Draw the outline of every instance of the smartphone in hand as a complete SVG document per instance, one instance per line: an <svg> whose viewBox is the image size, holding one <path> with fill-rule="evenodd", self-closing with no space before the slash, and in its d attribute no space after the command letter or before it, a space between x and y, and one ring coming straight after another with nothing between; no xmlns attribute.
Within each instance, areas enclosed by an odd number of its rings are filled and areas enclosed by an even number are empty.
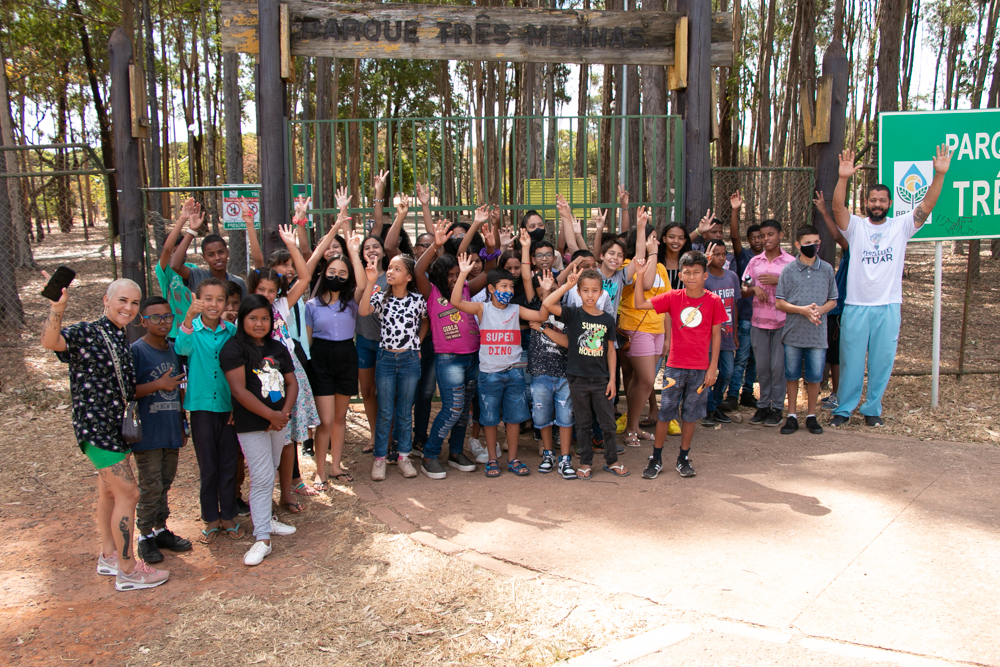
<svg viewBox="0 0 1000 667"><path fill-rule="evenodd" d="M62 295L62 290L70 285L76 275L74 271L68 267L60 265L56 270L41 293L42 296L54 302L58 301Z"/></svg>

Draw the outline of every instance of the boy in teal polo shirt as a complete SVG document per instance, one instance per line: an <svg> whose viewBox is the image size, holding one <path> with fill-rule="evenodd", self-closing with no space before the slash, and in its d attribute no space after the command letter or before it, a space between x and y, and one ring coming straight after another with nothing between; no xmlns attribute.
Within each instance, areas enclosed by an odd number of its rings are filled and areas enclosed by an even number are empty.
<svg viewBox="0 0 1000 667"><path fill-rule="evenodd" d="M236 540L246 532L235 520L237 515L236 482L239 446L235 430L229 422L232 408L230 388L219 363L219 353L224 344L235 335L235 326L221 318L226 306L226 286L217 278L208 278L195 287L195 296L179 329L175 347L176 353L189 357L188 382L184 406L189 411L192 440L199 465L201 482L200 496L202 519L206 522L202 542L206 544L213 542L223 528Z"/></svg>
<svg viewBox="0 0 1000 667"><path fill-rule="evenodd" d="M159 260L155 267L155 273L163 297L167 300L174 318L168 338L172 341L176 339L180 323L184 318L191 303L191 291L185 284L183 278L170 267L170 260L186 223L192 218L197 220L198 226L203 222L204 214L199 203L189 197L182 206L180 215L165 240ZM197 264L185 263L186 268L197 268Z"/></svg>

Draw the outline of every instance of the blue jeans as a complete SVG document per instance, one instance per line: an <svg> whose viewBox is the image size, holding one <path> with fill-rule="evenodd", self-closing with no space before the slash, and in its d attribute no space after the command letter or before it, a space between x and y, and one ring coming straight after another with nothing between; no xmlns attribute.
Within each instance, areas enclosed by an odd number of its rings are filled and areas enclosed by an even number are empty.
<svg viewBox="0 0 1000 667"><path fill-rule="evenodd" d="M558 427L574 427L572 407L568 378L543 375L533 375L530 390L533 398L531 412L534 427L540 429L549 427L554 424Z"/></svg>
<svg viewBox="0 0 1000 667"><path fill-rule="evenodd" d="M379 349L376 364L376 389L379 400L374 453L375 457L384 457L388 454L390 431L398 438L398 451L400 455L408 455L412 449L412 413L415 394L420 375L420 360L418 351L391 352L384 349Z"/></svg>
<svg viewBox="0 0 1000 667"><path fill-rule="evenodd" d="M735 352L735 356L733 372L729 381L728 396L739 399L741 384L743 390L752 394L753 386L756 381L756 367L750 338L751 326L751 320L738 320L738 333L739 347Z"/></svg>
<svg viewBox="0 0 1000 667"><path fill-rule="evenodd" d="M826 353L826 348L804 348L784 344L784 373L786 382L791 381L797 381L804 376L806 383L815 384L821 384L825 365Z"/></svg>
<svg viewBox="0 0 1000 667"><path fill-rule="evenodd" d="M423 451L423 456L432 459L439 457L444 439L450 432L449 453L457 455L462 452L471 405L476 399L479 370L478 352L467 354L437 354L435 361L435 372L441 397L441 408L434 421Z"/></svg>
<svg viewBox="0 0 1000 667"><path fill-rule="evenodd" d="M725 390L729 386L734 370L735 351L731 350L720 350L720 354L718 364L718 374L716 382L713 386L708 397L708 414L710 415L715 412L724 397Z"/></svg>
<svg viewBox="0 0 1000 667"><path fill-rule="evenodd" d="M428 425L430 421L431 406L435 387L435 354L432 342L432 337L428 334L421 345L421 355L420 362L421 372L414 407L414 418L413 437L415 442L426 442L428 438Z"/></svg>
<svg viewBox="0 0 1000 667"><path fill-rule="evenodd" d="M530 418L527 402L525 398L526 390L524 378L524 368L514 367L503 371L493 373L481 372L478 385L480 409L480 424L484 427L498 426L502 422L509 424L519 424Z"/></svg>

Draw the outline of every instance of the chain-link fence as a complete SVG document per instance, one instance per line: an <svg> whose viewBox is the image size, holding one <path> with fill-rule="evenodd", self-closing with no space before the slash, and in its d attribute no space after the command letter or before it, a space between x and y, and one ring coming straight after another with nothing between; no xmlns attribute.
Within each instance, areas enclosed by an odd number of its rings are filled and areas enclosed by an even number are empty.
<svg viewBox="0 0 1000 667"><path fill-rule="evenodd" d="M743 199L741 219L744 226L767 219L775 219L782 223L785 239L793 239L799 226L812 223L815 180L814 170L810 167L792 168L766 167L715 167L713 171L713 207L716 217L728 225L731 211L730 196L739 189Z"/></svg>
<svg viewBox="0 0 1000 667"><path fill-rule="evenodd" d="M97 261L96 269L117 276L114 253L114 226L108 214L112 211L110 177L96 153L87 144L60 143L31 146L0 146L0 331L5 335L16 334L24 328L25 318L21 290L34 279L38 269L54 270L60 264L67 264L79 274L91 269L87 265Z"/></svg>

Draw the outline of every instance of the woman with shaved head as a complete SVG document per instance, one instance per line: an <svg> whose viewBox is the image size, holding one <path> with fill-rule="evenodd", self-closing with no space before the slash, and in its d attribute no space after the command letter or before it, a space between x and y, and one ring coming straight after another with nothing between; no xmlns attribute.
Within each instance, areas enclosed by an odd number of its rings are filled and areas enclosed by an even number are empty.
<svg viewBox="0 0 1000 667"><path fill-rule="evenodd" d="M141 292L139 286L131 280L123 279L111 282L103 299L104 312L101 318L93 322L82 322L63 328L62 321L68 300L68 289L63 289L60 299L53 303L43 328L41 341L44 348L55 351L58 358L69 365L74 430L82 452L94 465L98 472L97 520L102 540L102 550L98 558L97 573L116 577L116 589L122 591L155 587L165 582L170 573L149 566L135 557L132 532L139 492L131 464L131 453L121 434L122 419L128 402L134 398L135 384L131 352L125 328L138 314Z"/></svg>

